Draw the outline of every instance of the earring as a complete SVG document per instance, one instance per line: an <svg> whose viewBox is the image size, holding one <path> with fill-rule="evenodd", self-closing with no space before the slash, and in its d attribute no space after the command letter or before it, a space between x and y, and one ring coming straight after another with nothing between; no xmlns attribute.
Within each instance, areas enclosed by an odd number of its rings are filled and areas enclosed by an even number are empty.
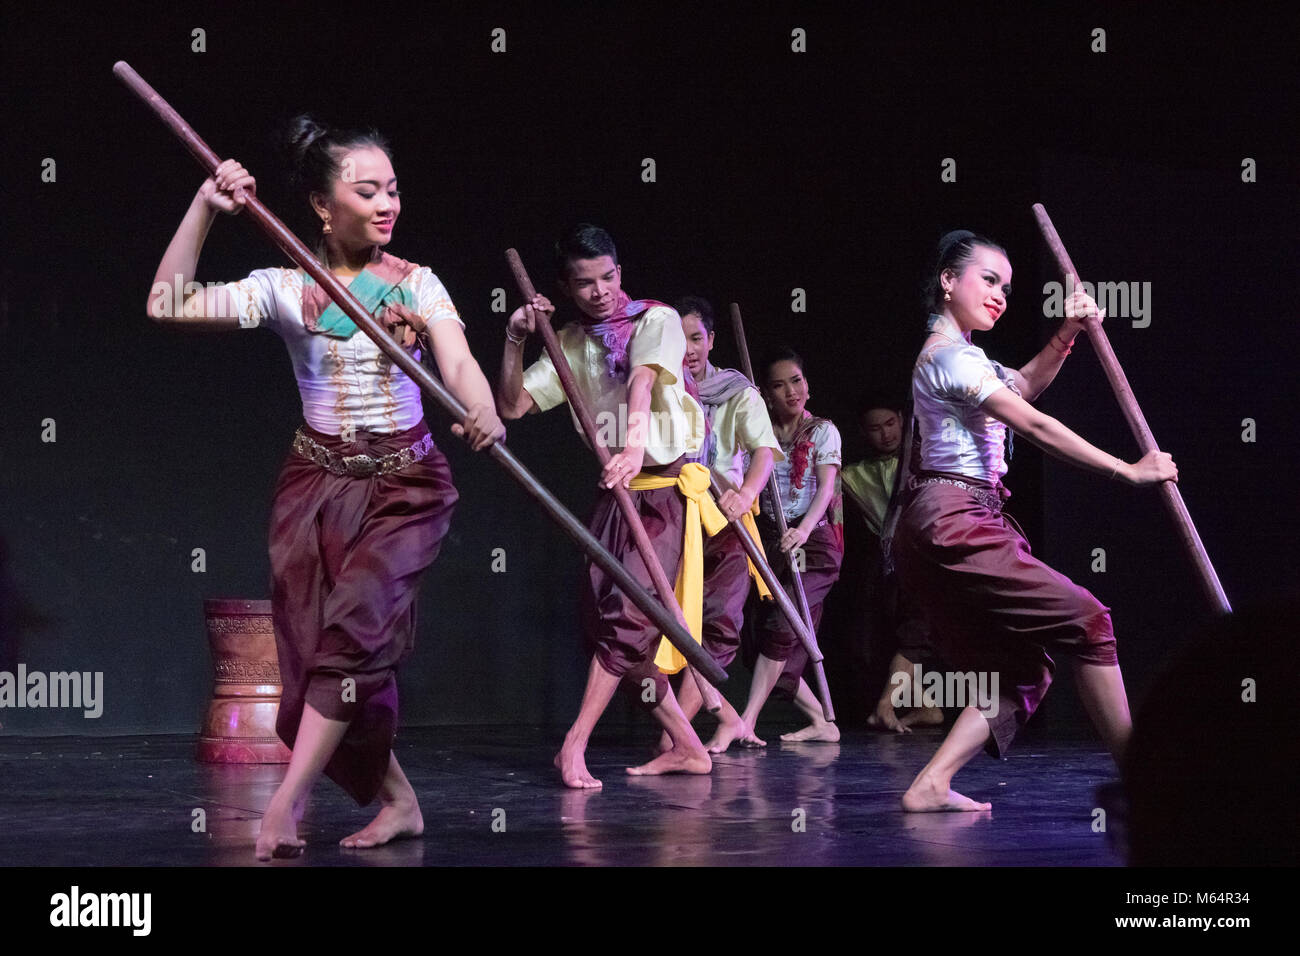
<svg viewBox="0 0 1300 956"><path fill-rule="evenodd" d="M332 229L328 215L324 220L322 230L322 234L327 235L332 234Z"/></svg>
<svg viewBox="0 0 1300 956"><path fill-rule="evenodd" d="M951 295L949 291L945 291L944 298L945 301L951 301Z"/></svg>

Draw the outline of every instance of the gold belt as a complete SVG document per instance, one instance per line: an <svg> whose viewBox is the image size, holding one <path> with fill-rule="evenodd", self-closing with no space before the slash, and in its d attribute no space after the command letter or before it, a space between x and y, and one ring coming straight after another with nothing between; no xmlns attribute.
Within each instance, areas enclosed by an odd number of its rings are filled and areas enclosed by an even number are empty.
<svg viewBox="0 0 1300 956"><path fill-rule="evenodd" d="M380 457L365 455L344 456L321 445L298 429L295 434L292 448L298 455L313 462L335 475L358 478L395 473L424 458L433 446L432 434L428 433L411 446Z"/></svg>

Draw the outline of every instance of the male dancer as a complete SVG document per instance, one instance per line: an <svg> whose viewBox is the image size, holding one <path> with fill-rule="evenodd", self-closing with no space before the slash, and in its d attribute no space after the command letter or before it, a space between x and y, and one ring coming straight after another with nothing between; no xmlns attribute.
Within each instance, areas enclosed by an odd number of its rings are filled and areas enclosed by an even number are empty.
<svg viewBox="0 0 1300 956"><path fill-rule="evenodd" d="M712 470L722 491L718 506L729 521L754 513L757 496L766 485L774 461L785 459L773 431L763 397L740 371L715 368L708 359L715 342L713 309L705 299L687 295L676 303L686 337L686 365L697 383L710 428L698 459ZM708 539L705 548L704 566L703 645L721 667L729 667L739 648L744 606L750 590L751 566L740 540L730 528ZM717 730L707 746L711 753L723 753L734 740L751 740L753 731L724 697ZM689 676L681 685L681 706L688 719L693 718L703 704L700 692ZM752 518L746 522L755 541L760 540ZM760 578L760 593L767 594Z"/></svg>
<svg viewBox="0 0 1300 956"><path fill-rule="evenodd" d="M872 728L907 733L913 724L931 725L943 723L942 709L932 706L913 708L901 718L895 711L894 700L910 700L913 664L934 658L921 613L898 588L896 576L885 574L880 538L897 473L902 445L902 415L897 402L882 392L873 390L865 394L859 402L859 423L868 446L868 457L845 466L840 473L845 500L853 504L866 527L861 570L862 580L855 590L867 599L860 616L866 625L866 647L860 649L863 656L879 660L882 651L891 653L887 681L867 722Z"/></svg>
<svg viewBox="0 0 1300 956"><path fill-rule="evenodd" d="M600 440L612 453L599 484L608 491L600 497L589 529L646 588L653 585L610 490L617 483L628 489L665 572L672 576L683 554L684 497L674 484L642 490L637 486L663 484L655 479L676 478L687 457L698 453L705 434L705 412L685 388L683 365L686 345L679 316L672 308L654 300L631 300L623 290L615 243L605 230L585 223L572 228L555 246L560 289L574 302L581 316L557 332L558 342L591 409ZM671 747L646 764L627 770L636 776L679 772L705 774L711 770L711 758L680 708L668 681L653 662L661 633L599 567L590 564L583 591L584 632L594 652L579 713L554 761L567 787L592 788L603 786L586 767L585 751L591 733L621 680L647 706L671 741ZM555 308L542 294L510 315L497 401L501 417L511 420L567 401L557 371L547 354L523 370L523 344L537 321L548 321ZM614 423L625 423L626 435L618 435Z"/></svg>

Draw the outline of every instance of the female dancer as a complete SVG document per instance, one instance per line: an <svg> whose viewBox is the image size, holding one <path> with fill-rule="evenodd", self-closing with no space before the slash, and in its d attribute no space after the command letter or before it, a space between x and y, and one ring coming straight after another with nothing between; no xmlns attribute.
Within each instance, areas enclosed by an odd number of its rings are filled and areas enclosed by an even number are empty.
<svg viewBox="0 0 1300 956"><path fill-rule="evenodd" d="M1092 299L1077 290L1067 303L1065 322L1039 354L1019 370L1003 368L971 343L971 332L990 330L1007 307L1012 271L1004 250L992 241L963 230L944 235L930 282L930 328L913 373L914 410L920 444L920 469L909 481L893 547L903 587L911 590L934 624L932 631L952 668L997 676L999 695L985 711L967 705L930 762L922 769L901 800L906 811L985 810L991 807L950 790L953 774L985 746L999 756L1039 704L1053 677L1052 650L1072 658L1083 704L1117 762L1121 761L1132 726L1108 611L1091 594L1032 556L1023 536L1003 512L1004 439L1008 426L1051 454L1085 469L1142 486L1178 478L1171 455L1154 450L1132 465L1106 454L1030 404L1052 382L1086 317L1105 318Z"/></svg>
<svg viewBox="0 0 1300 956"><path fill-rule="evenodd" d="M283 688L276 732L293 749L288 771L264 814L255 852L258 859L298 855L306 844L296 834L311 788L322 770L363 806L379 797L382 809L368 826L340 842L346 847L371 847L424 830L418 800L391 750L397 722L396 669L413 649L418 578L436 557L457 497L445 457L434 446L423 417L419 390L303 271L277 268L257 270L240 282L211 286L188 297L180 315L168 316L173 284L192 281L202 243L218 211L237 214L256 183L238 162L228 159L203 183L158 266L149 315L180 325L219 328L270 326L288 345L301 393L305 423L298 431L275 490L269 538L274 623ZM320 258L417 358L421 347L432 351L447 386L470 409L466 420L451 427L478 451L504 435L487 381L468 349L460 320L443 286L431 271L384 253L402 206L386 142L374 131L334 131L299 116L287 137L294 177L321 223Z"/></svg>
<svg viewBox="0 0 1300 956"><path fill-rule="evenodd" d="M788 560L778 572L788 592L792 589L790 562L798 562L815 632L820 622L823 601L838 577L844 551L839 471L842 461L841 436L832 421L814 416L805 409L810 395L801 357L789 349L769 356L757 370L784 459L773 465L789 530L779 541L770 496L764 492L759 527L768 556L779 550ZM781 737L787 741L838 741L839 729L825 719L819 702L802 676L809 658L789 624L774 605L761 607L755 628L757 656L754 660L750 694L743 717L747 733L737 741L744 746L766 746L755 732L757 716L775 686L794 698L795 705L811 718L809 726Z"/></svg>

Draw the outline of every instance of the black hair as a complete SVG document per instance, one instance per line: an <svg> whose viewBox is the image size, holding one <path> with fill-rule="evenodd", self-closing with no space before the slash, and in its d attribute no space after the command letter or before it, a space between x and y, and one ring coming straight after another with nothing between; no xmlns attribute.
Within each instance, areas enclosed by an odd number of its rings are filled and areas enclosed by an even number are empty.
<svg viewBox="0 0 1300 956"><path fill-rule="evenodd" d="M995 241L967 230L955 230L947 233L939 240L935 264L928 273L923 292L926 306L935 314L943 311L944 295L940 277L944 271L950 269L960 274L973 259L977 247L991 248L1005 255L1005 250Z"/></svg>
<svg viewBox="0 0 1300 956"><path fill-rule="evenodd" d="M713 333L715 326L714 312L709 302L702 297L691 295L686 295L679 298L675 304L675 309L683 319L687 315L692 313L698 315L701 323L708 333Z"/></svg>
<svg viewBox="0 0 1300 956"><path fill-rule="evenodd" d="M567 280L570 274L571 261L578 259L596 259L608 255L617 266L618 258L614 241L607 231L589 223L580 223L568 229L555 244L554 258L557 275L561 281Z"/></svg>
<svg viewBox="0 0 1300 956"><path fill-rule="evenodd" d="M333 181L340 175L340 160L343 154L354 149L372 147L380 149L392 160L392 153L387 141L376 129L336 129L325 126L308 114L300 114L290 121L283 137L282 146L290 171L290 185L308 196L314 193L331 193Z"/></svg>
<svg viewBox="0 0 1300 956"><path fill-rule="evenodd" d="M897 400L895 396L891 393L879 388L870 388L862 393L856 407L859 418L868 412L877 409L886 409L901 414L903 403Z"/></svg>
<svg viewBox="0 0 1300 956"><path fill-rule="evenodd" d="M781 347L764 354L758 369L759 378L757 383L761 389L766 390L771 368L780 361L790 361L795 363L802 373L804 369L804 363L802 357L793 350L787 347Z"/></svg>

